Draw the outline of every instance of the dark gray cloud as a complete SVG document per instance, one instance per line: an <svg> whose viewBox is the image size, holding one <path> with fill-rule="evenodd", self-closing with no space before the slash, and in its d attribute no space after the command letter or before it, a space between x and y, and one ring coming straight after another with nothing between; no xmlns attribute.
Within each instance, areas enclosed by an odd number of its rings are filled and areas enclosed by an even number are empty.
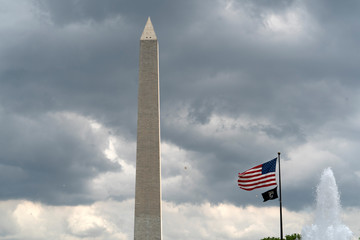
<svg viewBox="0 0 360 240"><path fill-rule="evenodd" d="M98 136L91 136L85 141L79 137L78 126L60 124L58 119L49 117L49 113L70 112L95 120L111 130L114 136L121 136L130 141L136 141L137 78L139 38L147 17L151 16L160 45L162 140L190 153L188 161L194 171L186 171L193 185L184 187L181 191L164 192L165 199L177 202L229 202L244 205L256 202L260 192L250 193L239 191L236 186L236 174L271 158L278 150L283 152L285 161L298 166L303 160L290 154L308 144L317 144L320 149L341 157L344 149L353 153L342 160L347 164L336 175L342 188L344 203L352 207L359 200L352 192L353 187L358 185L356 147L344 148L341 144L355 146L359 140L357 127L359 82L359 57L358 4L354 1L327 4L323 1L138 1L59 1L37 0L24 7L25 17L20 17L21 11L14 7L8 19L18 24L1 25L1 35L8 36L1 42L0 103L7 118L3 118L1 170L9 188L3 199L23 197L55 204L65 203L76 204L93 200L87 188L89 181L102 173L116 169L102 154ZM285 205L293 209L300 209L309 204L318 176L314 174L299 182L296 186L284 184ZM174 166L164 171L165 177L184 173ZM326 164L315 157L308 162L319 161L315 173L320 174L319 168ZM33 122L32 127L19 123L17 118L23 118ZM342 175L351 168L353 172L346 180ZM340 168L340 163L335 161L328 164ZM57 148L70 149L66 154ZM134 159L125 159L134 166ZM221 117L231 122L221 122ZM71 134L63 130L71 128ZM76 166L83 166L81 172Z"/></svg>
<svg viewBox="0 0 360 240"><path fill-rule="evenodd" d="M1 74L1 98L3 107L24 114L36 114L49 111L79 111L83 114L101 119L107 124L119 126L119 121L124 123L126 129L130 126L133 132L137 127L130 124L136 119L137 53L137 42L129 41L128 36L117 30L119 26L126 32L127 28L122 22L115 19L103 30L100 25L93 24L73 26L75 28L54 28L46 23L33 20L34 30L26 32L21 40L15 39L13 43L6 48L2 56L4 64ZM119 46L126 42L130 43L124 48Z"/></svg>
<svg viewBox="0 0 360 240"><path fill-rule="evenodd" d="M0 122L1 126L1 168L1 199L28 199L53 204L77 204L81 202L91 202L95 200L90 191L91 180L102 172L115 171L121 171L120 165L116 164L105 158L103 151L106 147L106 136L102 133L97 133L86 120L78 116L64 113L42 115L32 118L1 111Z"/></svg>

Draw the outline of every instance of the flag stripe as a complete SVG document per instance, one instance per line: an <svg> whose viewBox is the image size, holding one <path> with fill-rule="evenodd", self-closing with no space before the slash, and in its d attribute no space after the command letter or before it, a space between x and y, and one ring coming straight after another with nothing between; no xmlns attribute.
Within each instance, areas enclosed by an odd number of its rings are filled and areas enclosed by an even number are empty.
<svg viewBox="0 0 360 240"><path fill-rule="evenodd" d="M276 174L271 172L269 172L271 173L263 174L259 174L247 176L248 175L244 176L240 176L239 179L250 180L256 179L257 178L261 176L267 176Z"/></svg>
<svg viewBox="0 0 360 240"><path fill-rule="evenodd" d="M249 191L253 190L257 188L266 187L270 186L277 185L276 180L275 168L277 159L276 158L272 160L260 165L254 167L242 173L238 173L238 186L242 189Z"/></svg>
<svg viewBox="0 0 360 240"><path fill-rule="evenodd" d="M270 183L272 184L267 184L261 185L251 188L239 187L242 189L247 191L251 191L255 189L265 187L277 185L276 183Z"/></svg>
<svg viewBox="0 0 360 240"><path fill-rule="evenodd" d="M271 182L276 180L273 178L268 178L264 180L259 180L255 182L257 183L252 182L240 183L237 184L240 186L254 186L264 183L266 183Z"/></svg>
<svg viewBox="0 0 360 240"><path fill-rule="evenodd" d="M257 170L251 171L249 171L239 175L239 176L246 175L256 174L261 173L261 169Z"/></svg>
<svg viewBox="0 0 360 240"><path fill-rule="evenodd" d="M262 165L260 165L255 167L254 167L242 173L239 173L239 175L240 175L251 172L256 171L261 171L262 169Z"/></svg>
<svg viewBox="0 0 360 240"><path fill-rule="evenodd" d="M259 185L263 183L274 182L276 182L276 179L274 178L265 178L267 179L262 179L249 182L238 182L239 187L246 186L255 186Z"/></svg>
<svg viewBox="0 0 360 240"><path fill-rule="evenodd" d="M259 183L254 185L254 184L243 185L239 185L240 188L251 188L262 185L272 184L276 184L276 182L274 181L262 181L264 182L259 182Z"/></svg>
<svg viewBox="0 0 360 240"><path fill-rule="evenodd" d="M249 176L251 177L253 175L259 175L260 174L261 176L262 171L261 170L257 170L259 171L246 173L244 174L245 173L239 174L239 177L241 177L245 178Z"/></svg>
<svg viewBox="0 0 360 240"><path fill-rule="evenodd" d="M241 183L252 182L256 180L260 180L268 178L273 179L275 176L275 174L270 174L265 176L259 175L259 176L255 178L252 178L248 179L250 178L244 179L238 179L238 183Z"/></svg>
<svg viewBox="0 0 360 240"><path fill-rule="evenodd" d="M271 186L276 186L276 184L274 183L270 184L264 184L252 187L239 187L242 189L249 191L259 188Z"/></svg>

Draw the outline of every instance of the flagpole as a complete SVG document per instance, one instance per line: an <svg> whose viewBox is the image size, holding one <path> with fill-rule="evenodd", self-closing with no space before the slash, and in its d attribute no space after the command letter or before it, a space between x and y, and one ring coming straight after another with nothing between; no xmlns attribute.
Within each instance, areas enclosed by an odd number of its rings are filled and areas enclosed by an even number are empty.
<svg viewBox="0 0 360 240"><path fill-rule="evenodd" d="M281 175L280 158L280 152L278 152L278 157L279 173L279 192L280 196L279 194L280 210L280 240L283 240L283 230L282 213L282 201L281 184Z"/></svg>

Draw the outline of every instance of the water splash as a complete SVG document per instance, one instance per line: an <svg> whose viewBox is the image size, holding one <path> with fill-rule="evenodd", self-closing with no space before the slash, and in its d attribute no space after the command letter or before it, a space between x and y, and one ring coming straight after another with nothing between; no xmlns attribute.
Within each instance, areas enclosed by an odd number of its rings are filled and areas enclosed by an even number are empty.
<svg viewBox="0 0 360 240"><path fill-rule="evenodd" d="M331 169L327 168L322 173L319 185L317 187L316 194L317 192L316 200L315 223L310 226L303 227L302 235L302 239L307 240L351 240L353 235L349 228L341 223L341 219L340 214L341 210L339 193L333 173Z"/></svg>

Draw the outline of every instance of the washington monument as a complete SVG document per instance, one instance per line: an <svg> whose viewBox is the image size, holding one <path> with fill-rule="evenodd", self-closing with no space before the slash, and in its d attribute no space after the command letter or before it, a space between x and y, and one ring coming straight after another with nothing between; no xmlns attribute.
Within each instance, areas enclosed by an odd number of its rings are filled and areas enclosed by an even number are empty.
<svg viewBox="0 0 360 240"><path fill-rule="evenodd" d="M138 114L137 137L136 168L135 210L134 240L162 240L161 207L161 170L160 147L160 123L159 100L159 51L157 38L152 24L149 17L140 39L139 79L138 90Z"/></svg>

